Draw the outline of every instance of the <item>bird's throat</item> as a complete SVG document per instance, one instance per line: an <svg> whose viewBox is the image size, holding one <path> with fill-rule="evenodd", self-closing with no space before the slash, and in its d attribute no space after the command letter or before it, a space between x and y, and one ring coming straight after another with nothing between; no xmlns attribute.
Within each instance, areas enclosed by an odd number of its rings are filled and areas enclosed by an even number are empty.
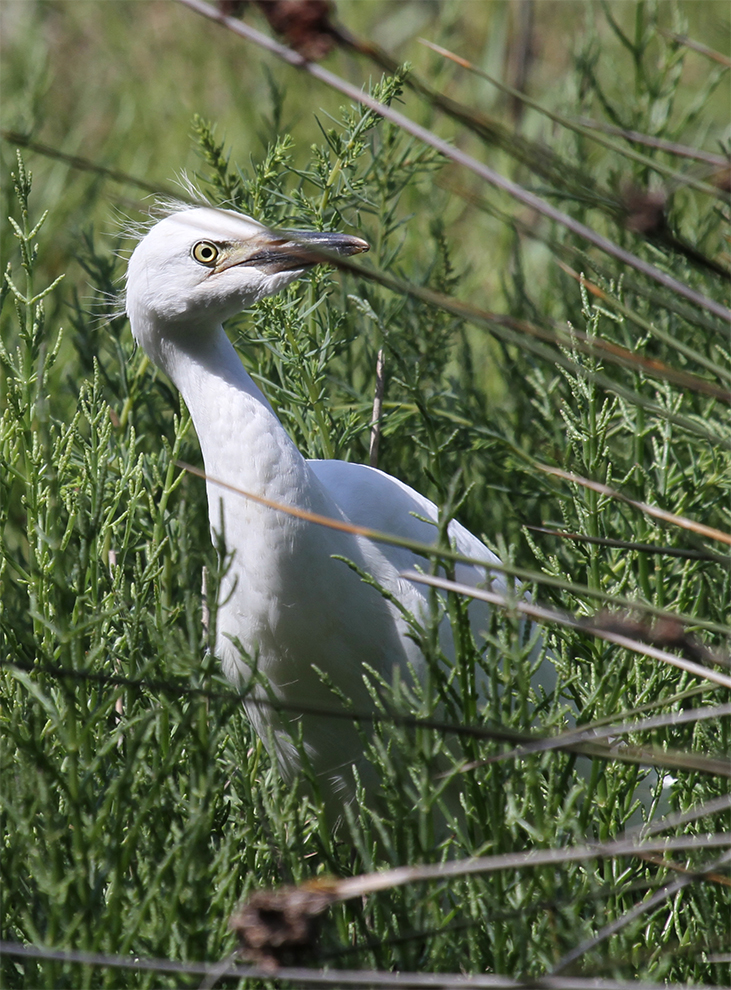
<svg viewBox="0 0 731 990"><path fill-rule="evenodd" d="M190 412L204 456L212 523L221 514L214 511L214 505L226 509L240 517L247 515L244 505L245 497L215 484L215 480L225 482L249 494L296 507L311 508L320 501L322 490L301 454L287 434L269 403L246 371L223 329L219 326L215 332L192 340L184 347L176 346L172 361L166 369L179 389Z"/></svg>

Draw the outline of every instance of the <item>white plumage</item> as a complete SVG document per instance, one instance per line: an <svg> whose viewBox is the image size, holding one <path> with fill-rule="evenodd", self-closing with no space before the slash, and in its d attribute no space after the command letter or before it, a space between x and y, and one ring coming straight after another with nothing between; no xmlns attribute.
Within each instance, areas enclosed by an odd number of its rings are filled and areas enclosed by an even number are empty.
<svg viewBox="0 0 731 990"><path fill-rule="evenodd" d="M437 509L431 502L392 476L360 464L304 459L283 428L266 398L248 375L222 328L222 321L264 297L278 292L319 259L307 251L307 242L347 256L369 249L364 241L347 235L293 232L290 240L237 213L200 207L174 213L157 223L138 244L128 264L127 309L135 339L181 391L197 430L207 474L278 502L432 544L437 529L416 516L437 520ZM274 695L289 704L339 709L339 702L312 666L321 669L360 712L374 706L362 679L365 662L390 681L395 668L423 670L424 660L397 609L336 556L347 558L389 590L415 615L425 615L427 598L423 589L398 577L400 572L426 562L411 552L322 527L265 507L209 482L207 490L212 533L222 533L234 559L221 588L217 648L226 675L233 681L245 681L250 671L234 640L257 662ZM362 744L354 728L346 721L303 714L300 719L305 747L324 794L336 804L352 795L351 767L362 755ZM286 722L266 706L248 705L250 719L266 743L271 728L281 766L290 776L301 762ZM455 521L448 531L459 553L497 564L497 557ZM484 569L459 565L456 580L475 585L486 580ZM485 607L473 602L473 626L484 625ZM449 627L444 623L445 647L449 649Z"/></svg>

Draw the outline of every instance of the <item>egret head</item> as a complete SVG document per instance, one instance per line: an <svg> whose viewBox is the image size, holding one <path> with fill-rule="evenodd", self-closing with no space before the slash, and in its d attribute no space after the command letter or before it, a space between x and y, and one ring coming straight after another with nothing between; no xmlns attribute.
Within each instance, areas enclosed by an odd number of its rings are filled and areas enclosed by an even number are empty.
<svg viewBox="0 0 731 990"><path fill-rule="evenodd" d="M368 243L358 238L338 233L293 231L273 232L249 217L230 211L204 207L182 210L166 217L151 228L134 250L129 262L127 276L126 307L134 336L149 353L160 338L174 339L217 327L222 321L263 298L281 290L321 259L316 249L350 256L368 250Z"/></svg>

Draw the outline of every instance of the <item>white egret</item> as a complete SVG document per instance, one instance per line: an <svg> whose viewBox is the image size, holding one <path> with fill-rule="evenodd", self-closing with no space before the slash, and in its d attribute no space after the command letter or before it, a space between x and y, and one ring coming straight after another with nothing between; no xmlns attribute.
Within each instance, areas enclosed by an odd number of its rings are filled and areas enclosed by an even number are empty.
<svg viewBox="0 0 731 990"><path fill-rule="evenodd" d="M128 268L126 306L135 339L181 391L197 431L207 474L270 500L431 544L436 538L437 507L396 478L368 466L334 460L306 460L290 439L264 395L247 373L223 329L222 321L287 286L319 259L306 251L308 243L346 256L369 250L365 240L338 233L292 232L291 240L238 213L209 208L192 208L173 213L154 225L134 249ZM211 532L222 533L233 559L220 591L217 649L226 676L234 682L244 682L251 671L236 642L256 661L274 696L289 704L339 709L339 702L318 671L323 673L358 712L374 709L363 679L366 662L390 682L395 669L424 673L425 661L397 608L339 558L345 558L373 577L415 616L427 614L426 591L399 577L400 572L426 562L410 551L319 526L250 501L209 481L207 488ZM271 732L283 771L291 777L300 763L300 752L291 737L292 722L301 728L303 744L325 795L334 807L353 796L352 766L362 758L362 742L347 720L308 715L286 717L266 706L249 704L247 714L266 743ZM460 554L497 564L497 556L460 524L452 521L448 533ZM490 579L481 567L457 566L457 580L474 585ZM486 615L477 603L473 625ZM450 631L445 622L444 639L448 650ZM362 777L368 782L368 768L358 765Z"/></svg>

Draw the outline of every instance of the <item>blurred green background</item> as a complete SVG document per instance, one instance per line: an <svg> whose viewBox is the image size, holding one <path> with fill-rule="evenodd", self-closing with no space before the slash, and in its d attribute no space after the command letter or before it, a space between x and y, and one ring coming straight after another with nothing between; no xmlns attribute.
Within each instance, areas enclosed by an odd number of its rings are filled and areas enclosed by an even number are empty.
<svg viewBox="0 0 731 990"><path fill-rule="evenodd" d="M57 149L168 187L183 170L193 174L201 166L190 133L194 113L214 122L234 161L245 164L272 140L272 87L283 92L280 127L296 139L295 163L304 161L311 143L320 139L319 125L344 102L336 93L174 2L153 0L137 3L85 0L4 0L0 7L0 93L3 127L26 134ZM526 92L553 109L575 115L579 98L572 59L588 45L601 54L600 77L610 100L638 101L634 110L639 118L643 98L631 77L625 51L608 24L600 2L545 0L528 5L518 0L338 0L335 17L354 34L376 42L447 96L511 123L511 101L487 82L475 77L417 43L421 35L452 50L501 80L516 82L515 52L529 5L532 20L524 71ZM32 160L36 209L54 208L55 240L43 263L53 272L65 269L80 230L93 223L101 230L114 230L114 207L119 200L127 213L137 193L37 156ZM455 263L472 265L480 302L501 308L499 271L508 249L504 229L453 197L445 199L444 219L462 256ZM726 0L692 0L676 4L662 0L657 7L658 22L667 29L681 28L696 40L724 52L729 49L731 15ZM703 105L702 115L684 135L685 142L714 151L730 125L728 86L721 85ZM459 135L459 146L485 155L477 140L406 91L403 109L422 123L437 123L441 136ZM693 53L685 61L673 111L677 115L696 99L714 65ZM381 74L368 60L334 50L324 63L359 87ZM520 132L550 144L560 138L545 117L526 108L520 119ZM631 34L638 5L631 0L610 0L606 9ZM269 29L259 9L246 7L247 21L265 32ZM590 151L588 165L595 161L598 179L607 167L600 152ZM489 158L493 167L505 169L505 156L497 150ZM12 161L13 148L2 142L3 162ZM460 173L458 183L471 187L471 179Z"/></svg>

